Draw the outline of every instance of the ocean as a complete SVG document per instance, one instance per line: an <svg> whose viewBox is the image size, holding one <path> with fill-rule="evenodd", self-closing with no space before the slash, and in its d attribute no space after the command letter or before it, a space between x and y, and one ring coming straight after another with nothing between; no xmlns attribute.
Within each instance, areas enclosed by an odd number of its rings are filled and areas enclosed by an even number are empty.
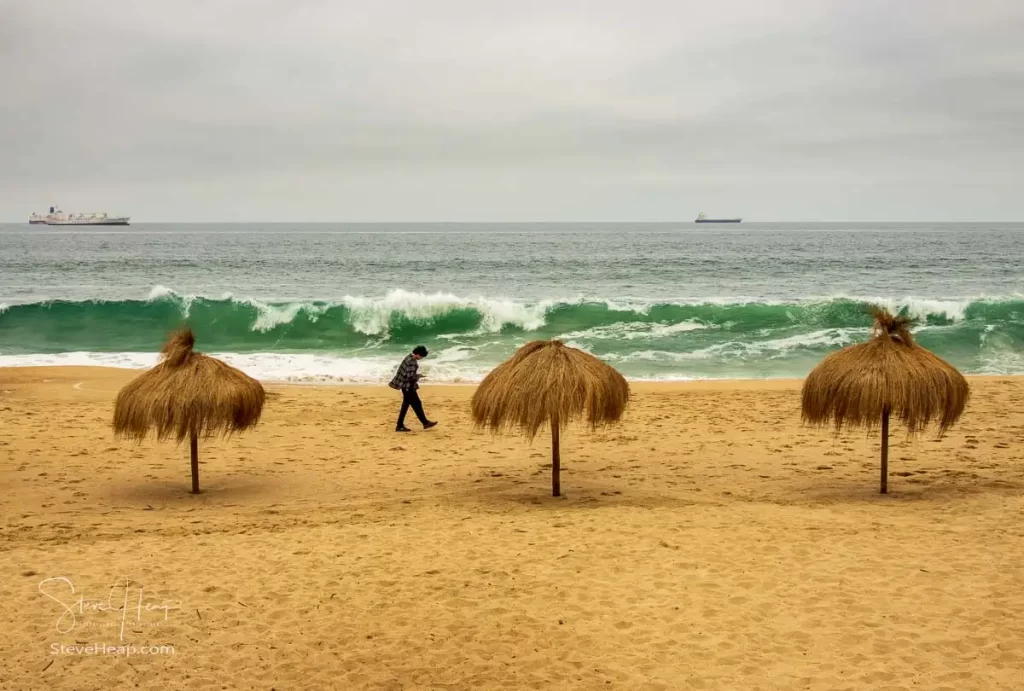
<svg viewBox="0 0 1024 691"><path fill-rule="evenodd" d="M1024 224L745 223L735 226L701 226L683 223L138 224L127 228L57 228L16 224L0 225L0 366L59 364L147 367L155 364L159 347L171 329L188 322L196 333L198 347L262 379L299 382L374 383L388 380L402 356L421 343L431 351L421 370L437 382L475 382L527 340L557 338L597 355L633 380L668 380L803 377L826 353L868 337L872 304L912 315L918 341L969 374L1024 374Z"/></svg>

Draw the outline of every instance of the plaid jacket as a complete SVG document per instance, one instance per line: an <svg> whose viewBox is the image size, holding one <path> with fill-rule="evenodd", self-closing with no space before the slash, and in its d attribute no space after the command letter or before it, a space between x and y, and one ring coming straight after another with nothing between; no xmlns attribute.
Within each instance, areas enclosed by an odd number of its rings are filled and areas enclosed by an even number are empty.
<svg viewBox="0 0 1024 691"><path fill-rule="evenodd" d="M389 386L394 389L406 391L418 389L418 364L416 358L411 354L406 356L399 366L393 379L389 382Z"/></svg>

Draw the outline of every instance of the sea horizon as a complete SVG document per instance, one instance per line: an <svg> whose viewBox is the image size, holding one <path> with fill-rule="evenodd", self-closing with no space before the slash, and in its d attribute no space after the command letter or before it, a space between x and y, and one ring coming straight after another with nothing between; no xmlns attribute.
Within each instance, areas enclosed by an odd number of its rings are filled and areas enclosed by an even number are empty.
<svg viewBox="0 0 1024 691"><path fill-rule="evenodd" d="M472 225L492 226L607 225L630 225L645 226L668 225L690 225L701 228L707 225L725 228L744 226L868 225L882 224L896 226L934 225L945 226L1022 224L1024 219L1000 219L992 220L980 219L940 220L918 219L913 220L873 219L816 219L790 220L742 219L740 223L726 222L720 223L706 222L698 224L693 218L682 218L674 220L641 220L633 219L611 220L384 220L303 220L299 219L273 220L252 219L248 220L137 220L129 215L132 220L129 226L194 225L314 225L318 226L407 225L457 226ZM73 230L113 230L120 226L47 226L40 224L33 228L41 231L47 228ZM30 225L26 219L0 220L0 230L6 229L11 230Z"/></svg>

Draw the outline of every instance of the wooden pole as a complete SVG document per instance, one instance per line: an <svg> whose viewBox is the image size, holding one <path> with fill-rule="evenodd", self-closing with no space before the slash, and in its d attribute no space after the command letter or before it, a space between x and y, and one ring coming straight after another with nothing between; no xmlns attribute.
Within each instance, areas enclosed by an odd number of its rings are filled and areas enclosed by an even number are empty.
<svg viewBox="0 0 1024 691"><path fill-rule="evenodd" d="M880 494L887 494L888 458L889 420L890 413L888 407L884 407L882 414L881 439L881 475Z"/></svg>
<svg viewBox="0 0 1024 691"><path fill-rule="evenodd" d="M552 434L552 496L560 496L560 460L559 437L559 424L557 420L552 420L551 424Z"/></svg>
<svg viewBox="0 0 1024 691"><path fill-rule="evenodd" d="M191 466L192 488L192 493L196 494L200 493L199 484L198 445L198 440L196 432L194 430L191 434L190 443Z"/></svg>

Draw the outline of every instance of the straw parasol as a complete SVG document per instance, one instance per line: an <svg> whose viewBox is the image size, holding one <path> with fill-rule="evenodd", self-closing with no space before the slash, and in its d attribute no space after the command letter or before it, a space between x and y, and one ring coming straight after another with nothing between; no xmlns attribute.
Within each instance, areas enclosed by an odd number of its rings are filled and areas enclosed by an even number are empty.
<svg viewBox="0 0 1024 691"><path fill-rule="evenodd" d="M937 425L940 436L960 418L969 396L968 382L954 367L915 342L909 330L909 318L895 317L886 310L878 308L873 311L875 321L871 336L867 342L850 346L829 355L807 376L802 389L802 415L805 422L822 426L834 422L837 432L844 426L863 427L870 431L879 423L881 427L881 493L887 493L888 440L890 414L902 421L911 435L917 434L934 421Z"/></svg>
<svg viewBox="0 0 1024 691"><path fill-rule="evenodd" d="M251 377L219 360L194 351L194 334L187 328L174 333L161 351L161 361L153 368L131 381L119 392L115 404L113 426L115 435L142 441L152 428L158 441L173 437L179 445L186 437L190 439L192 492L199 493L198 459L198 439L225 436L251 428L259 422L266 395L261 384Z"/></svg>
<svg viewBox="0 0 1024 691"><path fill-rule="evenodd" d="M552 437L552 495L560 496L560 463L559 432L561 427L576 419L585 418L592 428L621 420L630 395L628 383L616 370L588 353L564 345L560 340L530 342L524 345L508 360L491 371L479 386L472 399L472 416L477 426L488 428L497 433L514 429L524 433L531 442L544 424L550 424Z"/></svg>

